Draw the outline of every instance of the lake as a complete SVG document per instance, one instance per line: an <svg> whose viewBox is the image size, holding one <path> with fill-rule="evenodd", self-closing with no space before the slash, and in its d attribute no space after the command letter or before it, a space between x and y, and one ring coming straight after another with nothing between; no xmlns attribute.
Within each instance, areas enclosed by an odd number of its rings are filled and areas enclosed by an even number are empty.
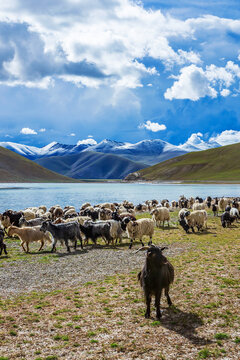
<svg viewBox="0 0 240 360"><path fill-rule="evenodd" d="M48 183L0 183L0 213L7 209L19 210L27 207L45 205L48 207L58 204L63 207L66 205L73 205L78 210L83 203L88 202L95 204L103 202L120 202L126 199L136 204L149 199L159 199L177 200L181 194L187 197L193 196L194 197L199 196L204 198L209 195L213 197L218 196L225 196L229 197L240 196L240 184L167 184L169 183L160 184L106 183L59 183L54 184Z"/></svg>

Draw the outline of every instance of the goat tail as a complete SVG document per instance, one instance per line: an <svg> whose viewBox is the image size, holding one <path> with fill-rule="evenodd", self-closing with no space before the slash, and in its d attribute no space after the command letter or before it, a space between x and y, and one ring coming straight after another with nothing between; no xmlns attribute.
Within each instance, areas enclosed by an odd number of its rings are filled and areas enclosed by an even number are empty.
<svg viewBox="0 0 240 360"><path fill-rule="evenodd" d="M52 244L53 240L53 235L50 233L52 232L46 231L45 236L46 241L50 244Z"/></svg>

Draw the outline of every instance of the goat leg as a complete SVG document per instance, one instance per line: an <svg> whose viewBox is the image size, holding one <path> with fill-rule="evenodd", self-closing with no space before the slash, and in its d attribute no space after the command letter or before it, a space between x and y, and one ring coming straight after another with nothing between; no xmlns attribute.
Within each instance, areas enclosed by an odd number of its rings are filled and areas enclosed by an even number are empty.
<svg viewBox="0 0 240 360"><path fill-rule="evenodd" d="M146 297L146 304L147 306L145 314L145 318L150 318L150 311L151 297L152 296L148 295Z"/></svg>
<svg viewBox="0 0 240 360"><path fill-rule="evenodd" d="M21 243L21 245L25 253L26 253L25 246L24 248L23 243Z"/></svg>
<svg viewBox="0 0 240 360"><path fill-rule="evenodd" d="M165 289L165 295L167 299L168 305L171 306L172 304L171 297L170 299L169 292L169 287L168 287L166 288Z"/></svg>
<svg viewBox="0 0 240 360"><path fill-rule="evenodd" d="M152 243L152 236L150 236L150 241L148 243L149 247Z"/></svg>
<svg viewBox="0 0 240 360"><path fill-rule="evenodd" d="M160 319L162 315L161 314L160 307L161 291L160 289L160 291L156 293L155 298L156 315L157 319Z"/></svg>
<svg viewBox="0 0 240 360"><path fill-rule="evenodd" d="M3 244L4 248L4 252L7 256L8 253L6 249L6 244Z"/></svg>
<svg viewBox="0 0 240 360"><path fill-rule="evenodd" d="M130 242L129 249L131 249L133 244L133 239L131 239Z"/></svg>
<svg viewBox="0 0 240 360"><path fill-rule="evenodd" d="M41 242L41 245L38 251L41 251L42 247L43 248L44 243L43 239Z"/></svg>
<svg viewBox="0 0 240 360"><path fill-rule="evenodd" d="M68 239L63 240L65 241L65 244L67 248L67 251L70 252L70 248L68 243Z"/></svg>

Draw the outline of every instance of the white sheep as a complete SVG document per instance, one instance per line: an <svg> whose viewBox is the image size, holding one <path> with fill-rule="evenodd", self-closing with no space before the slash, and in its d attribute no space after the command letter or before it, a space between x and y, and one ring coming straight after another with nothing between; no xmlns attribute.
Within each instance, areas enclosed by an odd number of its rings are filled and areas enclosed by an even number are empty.
<svg viewBox="0 0 240 360"><path fill-rule="evenodd" d="M143 246L142 237L145 235L150 237L149 245L150 244L152 243L152 237L154 233L154 221L151 219L147 218L143 218L135 221L129 221L127 224L127 234L130 239L130 243L129 248L133 247L132 246L133 241L137 238L139 239Z"/></svg>
<svg viewBox="0 0 240 360"><path fill-rule="evenodd" d="M219 200L218 207L219 205L219 210L224 212L227 205L228 205L232 202L228 199L226 198L222 198Z"/></svg>
<svg viewBox="0 0 240 360"><path fill-rule="evenodd" d="M110 228L110 235L112 238L114 243L114 239L116 244L117 244L117 240L119 239L119 243L122 243L122 235L124 232L123 228L122 230L121 222L117 221L112 219L113 220L109 220L106 222L110 223L111 227Z"/></svg>
<svg viewBox="0 0 240 360"><path fill-rule="evenodd" d="M85 203L81 206L80 211L83 210L87 209L86 208L91 206L92 205L88 202L86 203Z"/></svg>
<svg viewBox="0 0 240 360"><path fill-rule="evenodd" d="M38 251L40 251L44 245L45 241L52 243L52 237L50 233L48 232L44 232L40 231L41 226L19 228L14 226L10 226L7 230L8 235L11 236L18 236L21 241L21 245L24 251L28 253L29 251L29 244L30 242L39 241L41 242L41 245ZM25 250L24 244L26 244L26 248Z"/></svg>
<svg viewBox="0 0 240 360"><path fill-rule="evenodd" d="M194 232L193 228L196 227L197 227L198 231L204 227L207 228L207 212L204 210L198 210L192 212L188 215L185 216L188 225Z"/></svg>
<svg viewBox="0 0 240 360"><path fill-rule="evenodd" d="M236 220L236 222L238 222L239 216L239 212L237 208L231 208L230 212L230 216L234 217Z"/></svg>
<svg viewBox="0 0 240 360"><path fill-rule="evenodd" d="M204 210L205 208L205 204L203 203L199 203L198 199L192 206L193 211L200 210Z"/></svg>
<svg viewBox="0 0 240 360"><path fill-rule="evenodd" d="M29 209L24 209L26 210L23 210L24 217L26 220L30 220L35 218L36 216L34 211L33 213L33 211Z"/></svg>
<svg viewBox="0 0 240 360"><path fill-rule="evenodd" d="M170 214L169 209L165 207L159 207L161 208L156 208L151 211L152 218L155 223L157 227L160 227L162 222L164 228L164 224L166 220L167 221L169 227Z"/></svg>
<svg viewBox="0 0 240 360"><path fill-rule="evenodd" d="M47 211L47 207L45 205L41 205L41 207L40 205L38 209L43 210L44 213L48 212Z"/></svg>

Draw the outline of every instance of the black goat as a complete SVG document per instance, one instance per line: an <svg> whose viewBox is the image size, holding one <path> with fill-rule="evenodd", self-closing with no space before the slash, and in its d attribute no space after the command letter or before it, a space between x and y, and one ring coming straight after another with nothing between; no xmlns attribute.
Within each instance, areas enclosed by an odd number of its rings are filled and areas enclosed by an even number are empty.
<svg viewBox="0 0 240 360"><path fill-rule="evenodd" d="M212 205L212 209L214 216L218 216L218 205L214 204Z"/></svg>
<svg viewBox="0 0 240 360"><path fill-rule="evenodd" d="M222 228L223 227L225 228L228 227L234 222L235 218L236 217L231 216L230 213L231 212L226 211L222 214L221 219Z"/></svg>
<svg viewBox="0 0 240 360"><path fill-rule="evenodd" d="M4 242L4 232L1 228L0 231L0 255L2 255L2 251L4 251L4 252L7 256L6 244Z"/></svg>
<svg viewBox="0 0 240 360"><path fill-rule="evenodd" d="M49 231L52 235L54 239L52 244L52 248L51 252L56 251L56 245L57 241L64 242L67 248L67 251L70 252L70 248L68 243L68 239L74 242L74 248L76 249L78 239L80 240L81 248L83 248L82 242L82 238L80 233L79 224L76 222L63 223L57 224L53 224L49 221L44 221L41 226L40 230L44 232Z"/></svg>
<svg viewBox="0 0 240 360"><path fill-rule="evenodd" d="M20 211L18 212L11 210L6 210L2 215L2 219L6 218L4 217L9 217L9 218L11 225L19 227L19 222L20 218L24 216L23 212Z"/></svg>
<svg viewBox="0 0 240 360"><path fill-rule="evenodd" d="M188 224L189 223L187 223L185 218L181 218L179 221L180 226L182 226L182 228L186 231L184 232L188 233L190 228ZM192 231L194 232L194 230L192 227Z"/></svg>
<svg viewBox="0 0 240 360"><path fill-rule="evenodd" d="M95 222L86 221L83 225L79 224L81 232L85 235L86 241L88 241L88 239L91 239L95 245L96 243L97 238L101 237L105 239L108 243L113 240L110 234L110 228L111 226L109 222L99 222L93 223Z"/></svg>
<svg viewBox="0 0 240 360"><path fill-rule="evenodd" d="M161 248L154 245L146 246L136 251L141 251L147 249L147 254L145 263L143 268L138 275L138 279L144 292L147 309L146 307L145 317L148 318L150 317L150 309L151 299L152 295L155 295L155 299L156 315L159 320L161 316L160 305L162 290L165 289L165 295L167 299L168 305L171 306L172 302L169 295L169 289L170 285L174 280L174 268L170 262L168 261L166 257L162 255L162 251L167 248L165 247Z"/></svg>

